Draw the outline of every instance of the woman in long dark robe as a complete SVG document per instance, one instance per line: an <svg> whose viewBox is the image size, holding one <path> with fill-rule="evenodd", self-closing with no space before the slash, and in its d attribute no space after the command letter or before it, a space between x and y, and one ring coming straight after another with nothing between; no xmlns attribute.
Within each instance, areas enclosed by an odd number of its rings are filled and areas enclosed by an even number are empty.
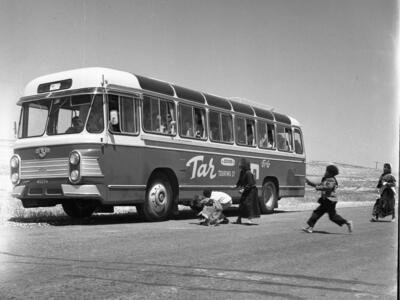
<svg viewBox="0 0 400 300"><path fill-rule="evenodd" d="M236 224L242 224L242 218L247 218L248 220L247 224L254 224L252 220L254 218L260 218L260 211L258 197L258 192L255 180L253 175L250 170L250 163L243 159L240 161L239 168L241 169L238 182L237 181L236 187L240 188L242 192L240 201L239 206L239 215Z"/></svg>
<svg viewBox="0 0 400 300"><path fill-rule="evenodd" d="M373 216L371 220L372 222L376 221L380 218L383 218L390 215L392 216L392 221L396 220L395 219L395 193L396 181L395 177L391 173L391 165L385 162L383 170L383 174L380 177L377 187L380 191L380 198L376 200L376 202L373 208Z"/></svg>

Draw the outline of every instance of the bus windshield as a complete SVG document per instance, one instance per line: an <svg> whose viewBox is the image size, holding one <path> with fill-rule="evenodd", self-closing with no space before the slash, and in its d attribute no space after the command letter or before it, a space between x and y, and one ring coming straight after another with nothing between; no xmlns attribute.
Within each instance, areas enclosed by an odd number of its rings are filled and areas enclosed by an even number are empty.
<svg viewBox="0 0 400 300"><path fill-rule="evenodd" d="M48 99L44 99L23 103L22 106L21 115L18 134L18 138L23 138L41 136L46 132L47 135L54 135L79 133L83 131L87 120L89 120L87 126L87 131L91 133L96 133L104 131L103 112L103 108L102 95L93 95L85 94L80 95L61 97ZM90 111L90 116L88 116Z"/></svg>

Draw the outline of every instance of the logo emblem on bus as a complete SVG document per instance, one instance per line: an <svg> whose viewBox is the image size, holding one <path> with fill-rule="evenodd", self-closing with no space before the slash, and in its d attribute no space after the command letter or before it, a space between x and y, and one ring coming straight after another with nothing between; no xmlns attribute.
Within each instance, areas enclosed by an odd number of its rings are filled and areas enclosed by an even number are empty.
<svg viewBox="0 0 400 300"><path fill-rule="evenodd" d="M271 164L269 160L263 160L261 163L261 167L264 168L269 168Z"/></svg>
<svg viewBox="0 0 400 300"><path fill-rule="evenodd" d="M210 159L208 163L203 163L204 159L203 155L192 157L186 164L187 167L192 167L192 171L191 178L189 179L193 179L197 177L205 177L209 176L210 179L214 179L216 176L214 163L213 165L213 158Z"/></svg>
<svg viewBox="0 0 400 300"><path fill-rule="evenodd" d="M221 165L229 167L231 167L235 166L235 160L231 158L227 157L223 157L222 159L221 157Z"/></svg>
<svg viewBox="0 0 400 300"><path fill-rule="evenodd" d="M40 158L44 158L47 154L48 153L50 152L50 148L46 147L40 147L36 149L35 152L39 157Z"/></svg>

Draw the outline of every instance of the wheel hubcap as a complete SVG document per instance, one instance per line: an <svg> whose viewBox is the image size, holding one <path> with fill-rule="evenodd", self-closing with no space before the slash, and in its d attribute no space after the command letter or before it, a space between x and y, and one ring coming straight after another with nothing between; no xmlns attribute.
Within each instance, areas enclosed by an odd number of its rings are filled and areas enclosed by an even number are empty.
<svg viewBox="0 0 400 300"><path fill-rule="evenodd" d="M151 189L149 195L149 199L153 209L158 212L163 210L168 200L167 195L167 191L165 187L161 184L155 184Z"/></svg>

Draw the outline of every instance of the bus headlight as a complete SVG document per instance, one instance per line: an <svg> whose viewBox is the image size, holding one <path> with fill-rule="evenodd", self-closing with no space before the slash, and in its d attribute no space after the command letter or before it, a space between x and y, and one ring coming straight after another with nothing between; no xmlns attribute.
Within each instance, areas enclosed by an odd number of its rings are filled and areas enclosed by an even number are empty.
<svg viewBox="0 0 400 300"><path fill-rule="evenodd" d="M12 175L11 173L11 179L13 185L18 184L20 178L18 173L13 173Z"/></svg>
<svg viewBox="0 0 400 300"><path fill-rule="evenodd" d="M81 179L81 155L79 152L79 151L74 150L73 152L72 150L69 156L69 179L71 183L77 184Z"/></svg>
<svg viewBox="0 0 400 300"><path fill-rule="evenodd" d="M72 182L76 182L79 181L80 177L80 175L79 170L72 170L70 174L70 178Z"/></svg>
<svg viewBox="0 0 400 300"><path fill-rule="evenodd" d="M20 170L21 160L19 156L20 155L15 154L11 157L10 162L10 176L12 183L12 184L16 185L19 183L20 179Z"/></svg>
<svg viewBox="0 0 400 300"><path fill-rule="evenodd" d="M19 160L17 156L13 156L10 161L10 165L12 169L14 169L18 168L19 164Z"/></svg>
<svg viewBox="0 0 400 300"><path fill-rule="evenodd" d="M79 164L80 160L80 154L78 152L74 151L70 153L69 160L70 164L75 166Z"/></svg>

